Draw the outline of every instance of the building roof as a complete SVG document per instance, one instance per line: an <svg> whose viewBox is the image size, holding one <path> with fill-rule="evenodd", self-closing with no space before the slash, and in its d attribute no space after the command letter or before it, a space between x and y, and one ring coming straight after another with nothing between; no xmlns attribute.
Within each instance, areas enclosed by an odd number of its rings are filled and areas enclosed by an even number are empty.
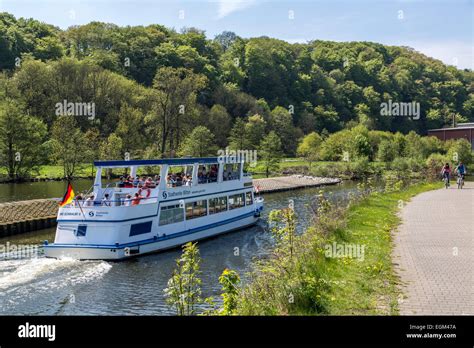
<svg viewBox="0 0 474 348"><path fill-rule="evenodd" d="M474 124L471 126L465 126L451 127L447 128L433 129L428 130L428 132L435 131L440 131L455 130L459 130L474 129Z"/></svg>
<svg viewBox="0 0 474 348"><path fill-rule="evenodd" d="M99 167L121 167L140 166L163 165L191 165L196 163L203 164L219 163L219 157L207 157L205 158L175 158L161 159L139 160L121 160L99 161L94 161L94 166Z"/></svg>

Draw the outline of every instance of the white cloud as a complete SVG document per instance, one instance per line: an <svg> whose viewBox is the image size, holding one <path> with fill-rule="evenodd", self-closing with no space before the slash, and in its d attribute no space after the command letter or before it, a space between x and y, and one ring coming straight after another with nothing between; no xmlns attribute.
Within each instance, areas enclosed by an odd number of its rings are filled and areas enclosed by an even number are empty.
<svg viewBox="0 0 474 348"><path fill-rule="evenodd" d="M220 19L225 17L234 12L242 10L254 5L256 2L256 0L219 0L218 3L218 14L217 18Z"/></svg>

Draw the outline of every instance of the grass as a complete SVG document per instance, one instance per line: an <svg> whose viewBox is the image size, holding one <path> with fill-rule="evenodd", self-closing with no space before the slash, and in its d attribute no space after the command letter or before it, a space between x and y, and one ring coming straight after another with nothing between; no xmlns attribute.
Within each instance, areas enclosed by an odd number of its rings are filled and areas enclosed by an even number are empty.
<svg viewBox="0 0 474 348"><path fill-rule="evenodd" d="M334 276L336 286L331 288L331 297L335 299L330 302L329 311L333 315L362 314L387 314L391 315L398 314L398 298L400 294L397 285L398 281L394 271L391 255L393 247L392 234L401 221L398 215L400 201L404 204L413 197L425 191L441 188L440 182L414 185L405 190L390 193L374 194L348 209L347 213L346 238L340 242L363 245L365 253L363 261L341 259L328 264L330 273Z"/></svg>
<svg viewBox="0 0 474 348"><path fill-rule="evenodd" d="M393 268L391 255L393 247L392 233L400 223L398 214L400 202L407 202L412 197L420 193L442 187L440 182L417 184L398 192L373 193L345 208L330 206L303 235L297 237L294 246L294 256L290 257L281 244L274 250L272 256L256 264L254 271L250 273L248 285L241 291L238 310L238 314L249 315L376 315L398 315L398 298L400 294L397 286L398 280ZM346 257L328 257L325 250L334 243L338 245L353 245L364 250L361 258Z"/></svg>

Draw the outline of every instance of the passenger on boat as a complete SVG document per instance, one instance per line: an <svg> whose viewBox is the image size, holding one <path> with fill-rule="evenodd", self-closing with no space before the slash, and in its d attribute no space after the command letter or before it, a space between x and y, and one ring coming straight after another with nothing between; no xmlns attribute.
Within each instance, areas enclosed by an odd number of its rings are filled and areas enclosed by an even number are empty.
<svg viewBox="0 0 474 348"><path fill-rule="evenodd" d="M134 197L131 202L131 204L132 206L137 205L141 202L139 201L144 197L142 197L137 193L135 193Z"/></svg>
<svg viewBox="0 0 474 348"><path fill-rule="evenodd" d="M133 187L137 187L139 183L139 178L137 175L133 180Z"/></svg>
<svg viewBox="0 0 474 348"><path fill-rule="evenodd" d="M174 187L176 184L176 182L171 174L169 174L167 178L167 187Z"/></svg>
<svg viewBox="0 0 474 348"><path fill-rule="evenodd" d="M95 198L93 194L88 197L90 198L87 198L84 204L84 206L94 206L94 198Z"/></svg>
<svg viewBox="0 0 474 348"><path fill-rule="evenodd" d="M127 194L126 198L123 203L124 206L129 206L131 205L132 197L130 194Z"/></svg>
<svg viewBox="0 0 474 348"><path fill-rule="evenodd" d="M188 174L186 177L185 175L184 181L184 185L187 186L191 186L192 180L190 176Z"/></svg>
<svg viewBox="0 0 474 348"><path fill-rule="evenodd" d="M176 176L176 186L182 186L183 184L183 180L182 173L178 173Z"/></svg>
<svg viewBox="0 0 474 348"><path fill-rule="evenodd" d="M83 198L81 194L80 194L76 196L73 202L73 206L79 206L83 204Z"/></svg>
<svg viewBox="0 0 474 348"><path fill-rule="evenodd" d="M106 193L104 196L104 198L102 200L102 205L105 206L111 206L111 200L109 198L109 194Z"/></svg>
<svg viewBox="0 0 474 348"><path fill-rule="evenodd" d="M160 181L160 177L159 175L155 175L154 178L155 185L158 186Z"/></svg>
<svg viewBox="0 0 474 348"><path fill-rule="evenodd" d="M130 176L128 176L125 181L124 184L124 186L125 188L129 188L133 187L133 178Z"/></svg>
<svg viewBox="0 0 474 348"><path fill-rule="evenodd" d="M120 180L117 184L117 187L124 187L125 185L125 179L123 175L122 177L121 175Z"/></svg>
<svg viewBox="0 0 474 348"><path fill-rule="evenodd" d="M151 177L148 177L145 181L143 187L146 188L155 188L156 186L157 185L153 182Z"/></svg>

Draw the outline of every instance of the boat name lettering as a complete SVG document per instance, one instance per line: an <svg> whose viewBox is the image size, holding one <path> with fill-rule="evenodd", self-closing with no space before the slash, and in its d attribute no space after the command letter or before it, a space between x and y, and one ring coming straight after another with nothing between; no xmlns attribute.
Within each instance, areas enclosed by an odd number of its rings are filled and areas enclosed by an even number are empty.
<svg viewBox="0 0 474 348"><path fill-rule="evenodd" d="M178 192L163 191L162 195L164 199L175 197L180 197L184 196L195 195L201 193L203 193L207 190L203 189L200 189L202 190L192 190L194 191L189 190L177 191Z"/></svg>
<svg viewBox="0 0 474 348"><path fill-rule="evenodd" d="M65 216L77 216L81 214L79 213L74 213L70 212L72 213L66 212L62 212L58 215Z"/></svg>

